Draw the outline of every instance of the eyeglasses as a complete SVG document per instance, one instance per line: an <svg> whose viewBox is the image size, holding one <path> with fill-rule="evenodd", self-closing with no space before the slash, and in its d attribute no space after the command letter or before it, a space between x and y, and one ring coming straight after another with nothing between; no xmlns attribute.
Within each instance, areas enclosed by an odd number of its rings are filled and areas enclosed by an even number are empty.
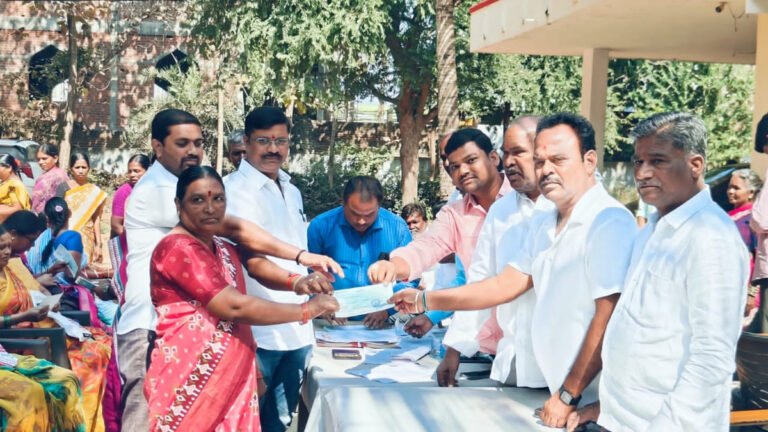
<svg viewBox="0 0 768 432"><path fill-rule="evenodd" d="M271 139L263 137L256 137L251 141L261 147L266 148L273 144L277 147L285 147L289 146L291 142L290 138L283 137L274 139Z"/></svg>

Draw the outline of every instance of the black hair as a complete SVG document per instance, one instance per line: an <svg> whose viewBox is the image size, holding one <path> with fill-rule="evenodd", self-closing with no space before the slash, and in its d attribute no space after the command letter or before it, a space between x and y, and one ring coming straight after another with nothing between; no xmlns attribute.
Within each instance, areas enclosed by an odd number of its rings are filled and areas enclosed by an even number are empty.
<svg viewBox="0 0 768 432"><path fill-rule="evenodd" d="M50 144L46 143L41 145L38 148L38 152L41 152L49 156L54 157L58 157L59 155L59 149L57 146Z"/></svg>
<svg viewBox="0 0 768 432"><path fill-rule="evenodd" d="M351 195L355 193L360 193L360 197L363 202L367 202L374 198L378 201L379 205L383 200L383 189L381 183L375 178L371 176L356 176L349 179L344 188L343 193L343 202L346 203Z"/></svg>
<svg viewBox="0 0 768 432"><path fill-rule="evenodd" d="M446 145L445 151L446 155L449 155L469 142L473 142L488 155L493 151L493 145L489 138L485 133L478 129L472 128L465 128L454 132L449 139Z"/></svg>
<svg viewBox="0 0 768 432"><path fill-rule="evenodd" d="M8 154L0 154L0 166L4 166L10 168L14 174L19 175L19 171L20 169L17 161L12 155Z"/></svg>
<svg viewBox="0 0 768 432"><path fill-rule="evenodd" d="M283 111L275 107L267 106L263 106L254 109L249 113L245 119L245 135L248 136L255 130L260 130L269 129L276 125L285 125L289 133L291 129L290 121L289 120Z"/></svg>
<svg viewBox="0 0 768 432"><path fill-rule="evenodd" d="M213 178L224 188L223 180L222 179L215 169L209 166L193 166L184 170L178 177L176 191L176 198L180 201L182 201L190 184L197 180L204 178Z"/></svg>
<svg viewBox="0 0 768 432"><path fill-rule="evenodd" d="M0 236L1 236L7 233L8 232L0 223Z"/></svg>
<svg viewBox="0 0 768 432"><path fill-rule="evenodd" d="M20 210L11 214L1 225L8 231L13 231L23 236L26 236L40 233L46 229L47 222L45 216L42 214L39 215L29 210Z"/></svg>
<svg viewBox="0 0 768 432"><path fill-rule="evenodd" d="M76 151L71 154L69 162L69 168L73 168L76 163L80 160L84 160L88 166L89 170L91 166L91 165L89 156L88 156L87 152L81 151Z"/></svg>
<svg viewBox="0 0 768 432"><path fill-rule="evenodd" d="M756 128L755 143L755 151L761 153L765 153L765 148L768 143L768 112L761 119L758 123Z"/></svg>
<svg viewBox="0 0 768 432"><path fill-rule="evenodd" d="M185 111L177 109L165 109L165 110L158 112L153 119L151 125L151 138L160 142L163 143L165 138L170 134L170 129L172 126L184 124L193 124L201 126L201 124L197 117Z"/></svg>
<svg viewBox="0 0 768 432"><path fill-rule="evenodd" d="M419 213L426 222L427 218L427 214L426 207L421 203L417 202L413 202L404 206L401 211L401 215L402 219L407 220L407 218L415 214Z"/></svg>
<svg viewBox="0 0 768 432"><path fill-rule="evenodd" d="M561 125L565 125L571 128L578 138L580 146L580 152L582 156L591 150L596 150L595 137L595 132L590 122L585 118L579 115L571 113L557 113L543 117L539 122L536 129L537 136L541 131Z"/></svg>
<svg viewBox="0 0 768 432"><path fill-rule="evenodd" d="M150 159L147 155L143 154L135 154L128 160L128 164L133 163L138 163L144 170L148 169L151 163L150 164Z"/></svg>
<svg viewBox="0 0 768 432"><path fill-rule="evenodd" d="M48 225L50 225L52 235L50 240L43 249L42 256L42 262L44 263L48 261L53 251L54 240L61 230L65 229L67 225L70 216L69 212L69 208L66 201L62 198L58 197L53 197L46 202L44 209L44 213L46 217Z"/></svg>

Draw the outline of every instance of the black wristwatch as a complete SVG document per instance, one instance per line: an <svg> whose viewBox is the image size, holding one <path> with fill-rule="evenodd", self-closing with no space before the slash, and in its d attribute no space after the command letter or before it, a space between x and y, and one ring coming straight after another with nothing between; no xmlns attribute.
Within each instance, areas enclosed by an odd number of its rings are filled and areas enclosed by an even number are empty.
<svg viewBox="0 0 768 432"><path fill-rule="evenodd" d="M562 386L561 386L559 390L559 399L565 404L569 406L577 406L581 399L581 395L575 397Z"/></svg>

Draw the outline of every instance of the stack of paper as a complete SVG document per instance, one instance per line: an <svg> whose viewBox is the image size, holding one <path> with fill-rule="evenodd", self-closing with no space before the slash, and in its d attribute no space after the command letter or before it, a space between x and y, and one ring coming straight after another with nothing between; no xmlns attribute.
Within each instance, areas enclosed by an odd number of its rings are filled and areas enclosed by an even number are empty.
<svg viewBox="0 0 768 432"><path fill-rule="evenodd" d="M376 347L397 346L398 338L394 328L378 330L371 330L362 325L352 325L350 326L329 327L322 330L318 330L315 334L318 346L333 347L364 347L362 346Z"/></svg>

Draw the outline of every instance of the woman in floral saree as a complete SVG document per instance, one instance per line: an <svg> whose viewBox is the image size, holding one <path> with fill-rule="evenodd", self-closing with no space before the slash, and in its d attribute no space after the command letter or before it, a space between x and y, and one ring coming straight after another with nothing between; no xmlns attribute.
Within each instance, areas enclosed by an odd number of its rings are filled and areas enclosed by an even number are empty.
<svg viewBox="0 0 768 432"><path fill-rule="evenodd" d="M69 228L80 233L83 241L84 253L88 260L88 264L102 261L102 246L100 229L103 207L108 195L97 186L89 182L88 177L90 170L90 163L88 155L83 152L74 152L70 158L70 170L72 179L59 185L56 195L65 199L71 211L71 216L69 222Z"/></svg>
<svg viewBox="0 0 768 432"><path fill-rule="evenodd" d="M150 267L152 299L158 314L156 343L145 381L145 394L148 400L151 431L259 431L260 427L258 410L256 348L249 326L299 321L305 323L316 316L337 310L339 305L333 297L321 293L305 304L281 304L246 295L242 267L235 248L214 236L221 230L226 208L226 199L222 179L211 167L190 167L179 176L176 193L176 201L180 222L158 245L153 254Z"/></svg>
<svg viewBox="0 0 768 432"><path fill-rule="evenodd" d="M80 381L82 389L85 418L88 431L104 431L104 423L101 404L106 382L106 373L111 354L111 338L101 328L87 327L93 338L82 341L67 337L67 352L72 369ZM41 290L41 286L24 265L9 265L9 260L3 261L0 256L0 308L4 322L9 323L16 327L32 327L47 328L56 327L55 323L43 314L36 320L22 319L31 316L31 311L36 311L29 291ZM10 233L0 226L0 255L4 254L6 250L10 257L12 240Z"/></svg>
<svg viewBox="0 0 768 432"><path fill-rule="evenodd" d="M43 172L36 180L32 196L32 209L37 213L42 213L46 202L55 195L60 184L65 183L68 179L66 171L58 166L58 158L59 152L57 147L49 144L44 144L39 147L37 154L37 161Z"/></svg>

